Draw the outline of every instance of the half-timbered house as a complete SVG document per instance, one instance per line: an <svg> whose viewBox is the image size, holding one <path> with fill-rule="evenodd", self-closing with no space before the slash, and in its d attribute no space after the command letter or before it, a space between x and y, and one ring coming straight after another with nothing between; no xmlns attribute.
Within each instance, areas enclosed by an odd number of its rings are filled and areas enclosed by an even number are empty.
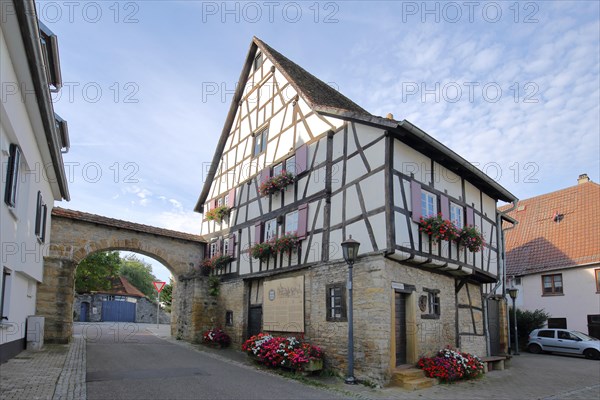
<svg viewBox="0 0 600 400"><path fill-rule="evenodd" d="M208 240L207 257L230 255L227 265L216 272L224 279L219 300L224 308L222 325L227 326L236 341L260 331L301 333L324 349L331 367L345 369L347 337L346 282L348 270L339 245L350 236L360 242L359 258L354 267L354 328L357 377L385 383L396 366L416 362L419 356L448 345L480 355L490 353L489 332L499 331L498 316L487 312L487 301L499 287L499 260L503 253L497 201L516 202L516 197L457 154L408 121L374 116L260 40L253 38L216 151L195 210L203 214L202 235ZM435 242L419 230L420 217L439 214L459 225L476 225L486 239L484 247L473 253L451 241ZM256 258L255 247L261 243L279 243L272 255ZM299 244L290 251L279 241L282 237Z"/></svg>

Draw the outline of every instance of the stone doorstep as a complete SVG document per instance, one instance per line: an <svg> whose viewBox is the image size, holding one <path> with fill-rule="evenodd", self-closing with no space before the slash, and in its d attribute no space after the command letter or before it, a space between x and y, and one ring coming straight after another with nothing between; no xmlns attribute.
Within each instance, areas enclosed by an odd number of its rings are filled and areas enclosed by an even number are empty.
<svg viewBox="0 0 600 400"><path fill-rule="evenodd" d="M409 390L417 390L431 387L437 384L437 380L435 379L425 377L424 373L421 369L413 368L408 368L406 369L396 369L392 374L389 386L400 387Z"/></svg>

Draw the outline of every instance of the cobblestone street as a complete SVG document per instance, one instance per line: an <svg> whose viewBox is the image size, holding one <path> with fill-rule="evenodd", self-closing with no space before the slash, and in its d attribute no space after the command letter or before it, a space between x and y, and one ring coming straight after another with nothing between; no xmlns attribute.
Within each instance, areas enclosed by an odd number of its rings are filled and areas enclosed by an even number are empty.
<svg viewBox="0 0 600 400"><path fill-rule="evenodd" d="M332 377L314 377L308 378L325 393L324 398L338 398L387 399L538 399L597 400L600 396L600 362L576 357L543 354L539 355L524 353L513 358L510 369L502 371L492 371L481 379L449 385L443 384L414 392L396 388L373 389L360 385L353 386L345 385L341 379ZM114 323L99 324L75 324L76 335L70 345L46 345L41 353L26 351L0 366L0 399L5 400L27 400L46 399L51 400L86 399L86 338L91 345L99 340L96 332L105 331L114 333ZM157 341L173 344L230 365L244 368L250 373L256 368L244 354L234 349L214 349L175 340L169 336L170 328L166 324L162 326L138 324L138 331L141 335L154 334ZM283 385L287 382L294 387L298 383L286 378L273 376ZM156 393L155 397L177 399L173 393ZM270 371L261 371L271 375Z"/></svg>

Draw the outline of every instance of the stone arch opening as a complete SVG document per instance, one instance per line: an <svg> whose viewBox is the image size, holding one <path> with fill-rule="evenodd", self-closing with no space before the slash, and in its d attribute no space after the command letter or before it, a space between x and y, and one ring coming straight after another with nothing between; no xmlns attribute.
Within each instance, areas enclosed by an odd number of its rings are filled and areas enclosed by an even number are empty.
<svg viewBox="0 0 600 400"><path fill-rule="evenodd" d="M173 274L177 283L179 277L193 274L203 257L204 242L199 236L157 228L70 210L55 208L52 213L51 242L44 258L44 278L38 289L37 302L37 314L45 317L45 342L66 343L71 339L73 324L73 311L75 276L76 269L80 262L93 253L104 251L130 251L150 257L162 263ZM176 303L180 300L176 284L173 290L173 311L171 317L171 332L175 332L178 324L188 325L188 315L178 316Z"/></svg>
<svg viewBox="0 0 600 400"><path fill-rule="evenodd" d="M134 260L151 267L153 276L158 272L154 269L158 265L172 276L174 270L164 262L152 254L147 252L143 253L129 249L115 248L96 250L90 253L74 266L74 283L73 322L113 322L118 321L140 323L156 323L158 294L151 284L141 286L125 274L126 283L113 278L113 282L118 292L110 294L113 288L81 292L77 291L77 273L82 263L94 255L101 253L117 252L120 260L127 262L132 255ZM171 324L170 312L160 308L158 321L162 324ZM109 308L113 311L109 313L103 305L105 301L113 302ZM133 313L128 313L128 308L132 304L124 304L120 301L135 304ZM115 318L128 318L132 318L124 320ZM144 297L137 296L143 293ZM123 256L122 252L128 253Z"/></svg>

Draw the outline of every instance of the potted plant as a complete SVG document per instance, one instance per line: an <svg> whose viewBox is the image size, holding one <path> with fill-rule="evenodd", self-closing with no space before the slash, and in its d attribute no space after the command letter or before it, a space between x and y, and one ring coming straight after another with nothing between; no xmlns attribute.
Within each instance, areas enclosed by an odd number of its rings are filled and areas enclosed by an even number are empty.
<svg viewBox="0 0 600 400"><path fill-rule="evenodd" d="M293 184L295 181L295 176L290 172L283 170L280 174L269 178L260 184L259 190L260 196L266 196L282 191L289 185Z"/></svg>
<svg viewBox="0 0 600 400"><path fill-rule="evenodd" d="M267 241L269 242L258 243L250 247L250 253L253 258L258 259L263 262L267 261L269 257L277 255L273 247L273 241Z"/></svg>
<svg viewBox="0 0 600 400"><path fill-rule="evenodd" d="M230 214L231 209L226 205L222 205L207 211L205 215L207 220L215 221L220 223L221 222L222 222L224 218Z"/></svg>
<svg viewBox="0 0 600 400"><path fill-rule="evenodd" d="M203 333L203 343L209 346L214 347L221 348L228 347L231 342L231 337L220 328L213 328Z"/></svg>
<svg viewBox="0 0 600 400"><path fill-rule="evenodd" d="M438 242L445 241L452 241L458 239L461 231L449 220L444 220L441 213L434 216L426 217L421 217L419 223L419 231L429 235L430 238Z"/></svg>
<svg viewBox="0 0 600 400"><path fill-rule="evenodd" d="M288 368L297 371L310 372L319 370L323 368L323 353L320 348L302 340L292 336L288 337L283 337L273 336L267 333L260 333L257 335L253 336L243 344L242 350L260 363L271 367Z"/></svg>
<svg viewBox="0 0 600 400"><path fill-rule="evenodd" d="M295 233L290 233L283 235L275 240L273 244L273 248L275 252L281 254L286 253L289 255L293 251L297 251L299 244L299 239Z"/></svg>
<svg viewBox="0 0 600 400"><path fill-rule="evenodd" d="M463 228L460 232L459 237L455 239L459 246L467 248L471 252L479 252L485 243L484 237L479 231L477 227L472 225L470 225Z"/></svg>

